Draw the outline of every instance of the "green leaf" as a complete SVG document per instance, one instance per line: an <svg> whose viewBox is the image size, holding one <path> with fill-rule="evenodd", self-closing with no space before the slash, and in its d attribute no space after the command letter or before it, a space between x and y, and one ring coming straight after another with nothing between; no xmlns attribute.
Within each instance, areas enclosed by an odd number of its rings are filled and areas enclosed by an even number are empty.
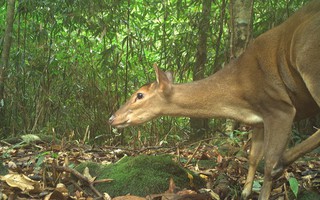
<svg viewBox="0 0 320 200"><path fill-rule="evenodd" d="M299 188L299 184L296 178L292 177L288 179L290 180L289 181L290 187L295 196L296 197L297 197Z"/></svg>
<svg viewBox="0 0 320 200"><path fill-rule="evenodd" d="M255 191L260 191L262 186L259 182L260 181L255 180L253 183L253 185L252 190Z"/></svg>

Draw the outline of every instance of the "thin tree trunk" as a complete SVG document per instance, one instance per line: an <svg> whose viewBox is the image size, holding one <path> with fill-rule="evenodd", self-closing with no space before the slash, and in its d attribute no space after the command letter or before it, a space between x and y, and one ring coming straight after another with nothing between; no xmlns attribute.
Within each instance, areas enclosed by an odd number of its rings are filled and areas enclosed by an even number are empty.
<svg viewBox="0 0 320 200"><path fill-rule="evenodd" d="M225 14L227 9L227 0L222 0L220 12L219 27L218 36L216 40L215 41L215 58L213 66L212 64L211 72L212 74L216 72L221 69L221 63L218 61L221 59L219 59L222 36L224 31L225 18L226 18Z"/></svg>
<svg viewBox="0 0 320 200"><path fill-rule="evenodd" d="M250 39L251 39L252 25L253 8L254 0L231 0L230 3L231 26L231 32L230 53L230 57L233 58L239 57L244 51L249 43ZM232 132L239 124L233 120L228 119L226 122L226 132Z"/></svg>
<svg viewBox="0 0 320 200"><path fill-rule="evenodd" d="M203 0L202 4L202 18L199 25L199 39L196 56L196 61L193 72L193 79L194 81L205 78L204 77L205 71L205 64L207 60L207 41L210 24L211 0ZM191 140L203 137L204 134L208 128L208 119L196 118L190 118L190 125L193 130L194 134L191 136Z"/></svg>
<svg viewBox="0 0 320 200"><path fill-rule="evenodd" d="M0 131L5 134L6 132L7 127L5 115L5 89L4 84L5 86L6 72L7 67L8 68L9 64L10 46L11 48L12 32L13 28L14 16L15 0L8 0L7 5L6 26L6 31L5 29L3 48L1 57L0 70Z"/></svg>
<svg viewBox="0 0 320 200"><path fill-rule="evenodd" d="M238 57L242 54L248 45L251 38L252 29L252 25L253 9L254 0L231 0L230 10L231 16L231 29L232 27L231 36L231 44L230 42L231 48L231 58Z"/></svg>

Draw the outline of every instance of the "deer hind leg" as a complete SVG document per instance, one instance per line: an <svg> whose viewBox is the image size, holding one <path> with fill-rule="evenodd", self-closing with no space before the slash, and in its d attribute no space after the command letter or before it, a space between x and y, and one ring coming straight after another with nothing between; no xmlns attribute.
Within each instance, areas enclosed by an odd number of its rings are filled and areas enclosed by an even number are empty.
<svg viewBox="0 0 320 200"><path fill-rule="evenodd" d="M291 164L296 160L306 154L310 152L316 148L320 146L320 129L308 138L302 142L289 149L284 152L281 165L278 164L273 170L272 173L272 177L274 178L279 177L282 173L283 169Z"/></svg>
<svg viewBox="0 0 320 200"><path fill-rule="evenodd" d="M319 146L320 146L320 129L319 129L311 136L302 142L293 147L285 152L283 156L283 162L285 167L289 165L299 158L300 157L311 151ZM276 170L273 174L278 175Z"/></svg>
<svg viewBox="0 0 320 200"><path fill-rule="evenodd" d="M265 120L264 145L265 159L264 180L262 188L259 196L259 200L268 200L272 189L272 180L273 178L272 173L273 169L277 166L283 166L282 162L283 154L287 146L287 143L290 137L291 128L295 114L295 109L291 107L281 111L280 110L276 111Z"/></svg>
<svg viewBox="0 0 320 200"><path fill-rule="evenodd" d="M255 127L253 130L251 141L252 141L249 158L249 168L247 178L242 193L242 197L243 199L247 199L250 195L252 191L252 188L256 170L259 163L263 155L264 146L263 145L264 130L263 127Z"/></svg>

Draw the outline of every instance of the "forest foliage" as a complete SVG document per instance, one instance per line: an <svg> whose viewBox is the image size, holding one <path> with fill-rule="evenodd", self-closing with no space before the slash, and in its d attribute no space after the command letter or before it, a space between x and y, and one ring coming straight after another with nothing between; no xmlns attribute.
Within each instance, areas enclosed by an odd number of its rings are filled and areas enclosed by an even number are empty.
<svg viewBox="0 0 320 200"><path fill-rule="evenodd" d="M21 134L32 133L54 134L70 138L83 139L104 142L111 144L127 144L137 138L147 145L181 139L190 131L188 119L163 117L145 125L119 130L112 129L107 123L110 116L129 96L137 87L154 80L153 63L157 63L162 69L174 71L176 82L192 81L200 24L203 1L181 0L155 0L151 1L135 0L18 0L15 5L15 12L9 65L5 70L5 126L1 128L0 139ZM208 57L205 68L206 76L220 69L229 59L230 23L229 2L225 0L215 0L211 4L209 37L207 47ZM277 25L308 1L294 0L279 1L273 0L254 1L253 32L254 37ZM6 23L7 2L3 0L0 3L0 23L2 33L4 33ZM1 52L2 52L4 34L1 34L0 39Z"/></svg>

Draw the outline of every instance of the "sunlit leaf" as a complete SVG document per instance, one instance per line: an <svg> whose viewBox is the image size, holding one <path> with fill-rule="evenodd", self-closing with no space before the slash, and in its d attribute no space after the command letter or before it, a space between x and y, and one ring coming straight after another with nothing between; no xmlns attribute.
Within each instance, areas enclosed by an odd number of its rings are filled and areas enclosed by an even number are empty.
<svg viewBox="0 0 320 200"><path fill-rule="evenodd" d="M299 184L296 178L292 177L288 179L290 187L290 188L294 194L295 196L296 197L297 197L299 190Z"/></svg>

